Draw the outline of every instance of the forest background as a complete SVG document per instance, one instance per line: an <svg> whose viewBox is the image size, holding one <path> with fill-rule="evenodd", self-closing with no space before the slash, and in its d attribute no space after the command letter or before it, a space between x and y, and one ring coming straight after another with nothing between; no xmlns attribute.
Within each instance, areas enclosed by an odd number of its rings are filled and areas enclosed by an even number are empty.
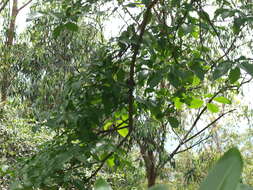
<svg viewBox="0 0 253 190"><path fill-rule="evenodd" d="M240 182L253 186L252 139L252 109L251 90L253 71L252 37L253 5L251 1L231 0L144 0L140 1L108 0L63 0L59 1L43 0L1 0L0 5L1 26L0 41L0 82L1 86L0 145L0 184L2 189L93 189L95 184L106 181L115 189L145 189L161 183L168 185L170 189L197 189L211 168L221 155L232 147L237 146L243 156L244 168Z"/></svg>

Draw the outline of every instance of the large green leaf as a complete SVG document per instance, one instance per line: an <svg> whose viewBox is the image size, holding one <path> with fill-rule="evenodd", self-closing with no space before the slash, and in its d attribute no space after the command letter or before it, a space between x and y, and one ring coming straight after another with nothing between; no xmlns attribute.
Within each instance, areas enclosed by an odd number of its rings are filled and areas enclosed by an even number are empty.
<svg viewBox="0 0 253 190"><path fill-rule="evenodd" d="M164 184L158 184L160 185L156 185L148 189L149 190L169 190L169 186Z"/></svg>
<svg viewBox="0 0 253 190"><path fill-rule="evenodd" d="M111 186L103 179L102 178L98 178L100 179L96 180L94 187L94 190L112 190Z"/></svg>
<svg viewBox="0 0 253 190"><path fill-rule="evenodd" d="M202 183L199 190L236 190L237 186L239 182L242 170L243 163L240 152L239 152L237 148L231 148L230 150L225 153L215 165L209 173L207 177Z"/></svg>

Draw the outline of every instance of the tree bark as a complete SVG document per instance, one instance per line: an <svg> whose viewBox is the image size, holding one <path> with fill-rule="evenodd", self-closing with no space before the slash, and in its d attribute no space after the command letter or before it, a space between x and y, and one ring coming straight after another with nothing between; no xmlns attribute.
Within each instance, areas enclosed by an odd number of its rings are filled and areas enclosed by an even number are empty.
<svg viewBox="0 0 253 190"><path fill-rule="evenodd" d="M148 147L144 145L145 146L140 145L141 154L143 158L145 164L146 172L147 181L148 183L148 187L151 187L155 185L156 183L157 174L156 163L155 159L154 152L150 150L148 150Z"/></svg>
<svg viewBox="0 0 253 190"><path fill-rule="evenodd" d="M7 49L11 48L12 45L13 47L15 31L16 20L18 12L18 4L17 0L13 0L12 10L11 15L10 24L7 33L7 38L5 44L5 45ZM5 102L7 99L7 92L10 84L8 72L8 65L6 69L3 73L2 83L1 90L1 102ZM7 57L5 60L5 64L8 64Z"/></svg>

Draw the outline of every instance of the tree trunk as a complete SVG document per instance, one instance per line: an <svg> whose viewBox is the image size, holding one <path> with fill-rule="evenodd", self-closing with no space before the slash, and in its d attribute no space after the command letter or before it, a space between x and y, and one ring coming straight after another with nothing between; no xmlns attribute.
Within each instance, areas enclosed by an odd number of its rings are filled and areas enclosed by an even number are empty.
<svg viewBox="0 0 253 190"><path fill-rule="evenodd" d="M144 146L140 145L141 154L144 160L146 170L146 174L148 185L148 187L151 187L155 185L156 183L157 174L156 163L154 153L154 152L150 150L149 151L147 146Z"/></svg>
<svg viewBox="0 0 253 190"><path fill-rule="evenodd" d="M7 33L7 38L5 44L7 49L12 47L13 46L14 40L15 31L16 19L18 12L18 7L17 0L13 0L13 2L11 16L10 24ZM10 83L9 79L8 70L9 65L7 65L6 68L6 70L4 70L2 77L1 95L1 102L5 102L7 99L7 94ZM8 64L8 58L7 57L4 64ZM8 51L7 53L9 53Z"/></svg>

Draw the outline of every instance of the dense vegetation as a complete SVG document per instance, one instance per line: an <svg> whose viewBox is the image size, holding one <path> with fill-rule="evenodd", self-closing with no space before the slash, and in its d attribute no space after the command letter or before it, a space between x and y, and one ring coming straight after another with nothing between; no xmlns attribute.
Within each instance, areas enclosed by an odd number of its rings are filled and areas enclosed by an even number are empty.
<svg viewBox="0 0 253 190"><path fill-rule="evenodd" d="M249 185L253 186L252 173L253 169L252 124L252 108L250 99L253 71L252 35L253 21L253 3L248 0L107 0L1 0L0 5L0 64L0 92L1 96L0 115L0 188L15 190L91 189L100 190L118 189L127 190L150 188L154 190L171 189L229 190L252 189ZM25 24L17 22L20 17L25 17L23 10L28 10L25 29L21 31L19 27ZM114 35L108 34L113 30Z"/></svg>

